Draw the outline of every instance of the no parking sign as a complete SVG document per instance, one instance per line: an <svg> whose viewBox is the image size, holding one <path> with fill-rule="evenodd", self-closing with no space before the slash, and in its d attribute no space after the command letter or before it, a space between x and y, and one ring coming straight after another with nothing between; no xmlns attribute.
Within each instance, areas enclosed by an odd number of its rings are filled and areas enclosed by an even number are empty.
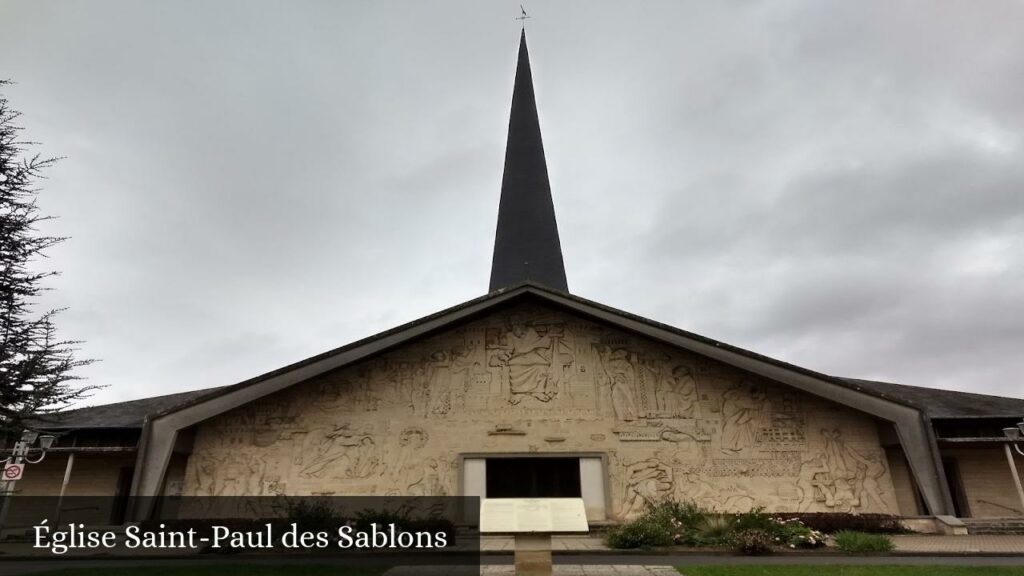
<svg viewBox="0 0 1024 576"><path fill-rule="evenodd" d="M2 475L2 480L9 481L16 481L21 479L23 474L24 468L24 464L8 463L4 467Z"/></svg>

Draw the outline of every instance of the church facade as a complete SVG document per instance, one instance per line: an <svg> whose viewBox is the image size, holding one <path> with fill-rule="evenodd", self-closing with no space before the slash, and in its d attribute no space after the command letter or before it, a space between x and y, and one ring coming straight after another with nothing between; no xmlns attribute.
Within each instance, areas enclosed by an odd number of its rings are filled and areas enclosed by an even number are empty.
<svg viewBox="0 0 1024 576"><path fill-rule="evenodd" d="M349 367L327 373L206 420L196 427L190 455L168 480L185 495L354 494L520 496L583 496L591 521L634 516L649 503L671 497L734 513L758 506L773 510L899 513L899 507L875 420L857 411L690 352L598 323L538 302L525 301Z"/></svg>
<svg viewBox="0 0 1024 576"><path fill-rule="evenodd" d="M905 516L1024 516L1024 492L1015 487L1012 470L1024 470L1010 455L1000 430L1024 417L1024 401L837 377L798 367L571 295L563 265L524 33L521 39L489 293L483 297L233 386L71 411L41 426L62 435L47 462L28 472L19 493L135 496L212 495L459 495L483 497L582 497L591 523L616 522L636 516L650 503L671 497L725 512L748 511L878 513ZM111 522L145 519L155 513L150 505L111 512Z"/></svg>

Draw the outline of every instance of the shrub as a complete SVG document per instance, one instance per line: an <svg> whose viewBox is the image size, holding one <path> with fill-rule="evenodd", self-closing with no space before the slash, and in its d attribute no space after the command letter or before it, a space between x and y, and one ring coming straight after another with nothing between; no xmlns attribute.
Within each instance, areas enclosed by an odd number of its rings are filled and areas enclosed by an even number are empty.
<svg viewBox="0 0 1024 576"><path fill-rule="evenodd" d="M736 515L734 521L735 531L740 532L751 530L759 530L770 534L774 531L775 525L769 515L765 514L762 507L757 507L750 511Z"/></svg>
<svg viewBox="0 0 1024 576"><path fill-rule="evenodd" d="M606 540L610 548L635 548L673 545L694 546L734 546L740 549L750 541L766 536L768 545L790 548L816 548L825 545L825 532L853 531L863 533L906 533L896 516L877 514L814 513L796 514L766 514L761 507L738 515L712 513L693 503L667 500L648 507L640 518L608 530Z"/></svg>
<svg viewBox="0 0 1024 576"><path fill-rule="evenodd" d="M785 519L779 518L772 518L773 527L771 533L775 542L781 545L791 548L816 548L825 545L826 536L821 532L808 527L796 518Z"/></svg>
<svg viewBox="0 0 1024 576"><path fill-rule="evenodd" d="M730 516L719 514L710 514L705 516L697 523L696 528L689 541L679 543L697 546L726 546L732 544L735 530L734 519Z"/></svg>
<svg viewBox="0 0 1024 576"><path fill-rule="evenodd" d="M629 549L656 546L666 546L674 543L673 533L668 526L661 522L657 517L646 516L610 529L605 536L606 542L609 547L615 549Z"/></svg>
<svg viewBox="0 0 1024 576"><path fill-rule="evenodd" d="M650 507L644 516L661 521L675 522L678 526L688 530L694 528L704 520L708 512L691 502L679 502L672 500L666 500Z"/></svg>
<svg viewBox="0 0 1024 576"><path fill-rule="evenodd" d="M699 545L697 535L698 527L702 524L707 513L697 505L689 502L680 502L672 500L666 500L649 506L639 518L611 529L606 533L605 540L610 548L632 548L658 546L666 546L675 544L692 545Z"/></svg>
<svg viewBox="0 0 1024 576"><path fill-rule="evenodd" d="M899 517L893 515L879 514L825 513L794 513L777 515L784 518L797 518L808 527L828 534L832 534L845 530L871 533L900 534L909 532L901 523Z"/></svg>
<svg viewBox="0 0 1024 576"><path fill-rule="evenodd" d="M747 529L736 533L733 540L736 550L747 555L760 555L770 553L772 545L772 538L767 531L758 529Z"/></svg>
<svg viewBox="0 0 1024 576"><path fill-rule="evenodd" d="M834 535L834 539L838 548L842 551L847 552L888 552L894 550L894 545L891 539L887 535L879 534L871 534L862 532L850 531L840 531Z"/></svg>

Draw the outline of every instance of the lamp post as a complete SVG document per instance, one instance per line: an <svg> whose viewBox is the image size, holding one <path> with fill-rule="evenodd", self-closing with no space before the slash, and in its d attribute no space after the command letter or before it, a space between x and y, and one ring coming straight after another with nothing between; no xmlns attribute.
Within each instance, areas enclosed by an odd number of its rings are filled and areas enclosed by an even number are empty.
<svg viewBox="0 0 1024 576"><path fill-rule="evenodd" d="M1024 435L1024 419L1014 427L1003 428L1003 432L1008 441L1004 444L1004 448L1011 472L1022 506L1022 511L1024 511L1024 486L1022 486L1021 480L1016 467L1011 449L1011 445L1018 454L1024 456L1024 451L1021 450L1020 444Z"/></svg>
<svg viewBox="0 0 1024 576"><path fill-rule="evenodd" d="M11 455L0 461L0 469L9 464L36 464L42 461L53 444L56 437L49 435L41 435L36 431L24 430L20 440L15 443ZM16 480L4 480L0 484L0 496L4 497L0 508L0 538L5 523L10 497L13 493ZM29 455L37 449L39 453L35 459ZM38 441L38 447L34 446Z"/></svg>

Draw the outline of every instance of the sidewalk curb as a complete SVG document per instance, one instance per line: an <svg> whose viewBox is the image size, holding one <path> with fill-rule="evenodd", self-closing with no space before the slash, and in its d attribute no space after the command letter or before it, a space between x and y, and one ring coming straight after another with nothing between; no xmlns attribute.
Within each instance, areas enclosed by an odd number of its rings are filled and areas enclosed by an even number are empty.
<svg viewBox="0 0 1024 576"><path fill-rule="evenodd" d="M749 556L728 551L714 550L709 551L641 549L623 550L606 550L552 550L553 557L602 556L648 556L671 556L759 558L875 558L922 557L955 558L973 557L984 558L1024 558L1024 552L936 552L914 551L868 554L820 551L794 552L782 551L765 555ZM125 561L172 560L208 560L212 558L230 558L232 555L168 555L135 557L106 555L61 557L43 556L12 556L0 555L0 565L7 561L30 562L96 561L111 560ZM497 551L481 551L480 557L513 557L513 550L499 550ZM238 556L250 560L255 556ZM295 559L303 556L297 555L289 558ZM262 556L259 558L272 558L275 556ZM279 556L287 560L290 556Z"/></svg>

